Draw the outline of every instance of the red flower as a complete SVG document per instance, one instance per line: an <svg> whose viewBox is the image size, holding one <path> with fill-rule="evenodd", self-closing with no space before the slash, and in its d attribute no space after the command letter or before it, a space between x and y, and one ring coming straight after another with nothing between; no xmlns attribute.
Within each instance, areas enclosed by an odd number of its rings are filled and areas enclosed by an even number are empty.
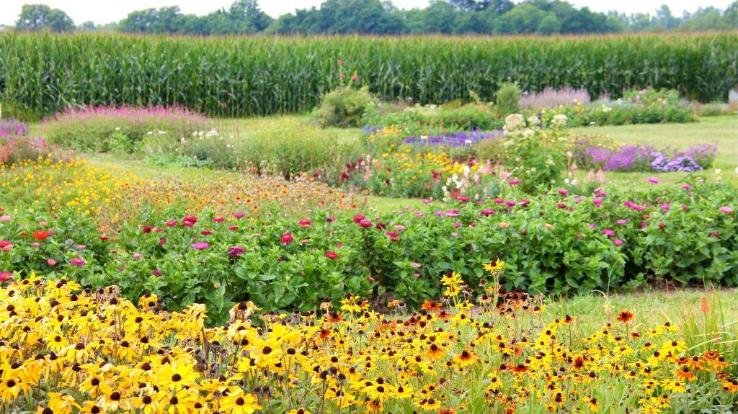
<svg viewBox="0 0 738 414"><path fill-rule="evenodd" d="M102 241L107 241L109 240L109 236L105 235L107 234L103 234L99 236L99 239Z"/></svg>
<svg viewBox="0 0 738 414"><path fill-rule="evenodd" d="M170 228L175 226L177 225L177 221L175 220L169 220L166 222L166 226Z"/></svg>
<svg viewBox="0 0 738 414"><path fill-rule="evenodd" d="M392 231L390 231L386 233L386 237L387 235L391 240L391 241L395 242L399 241L399 233Z"/></svg>
<svg viewBox="0 0 738 414"><path fill-rule="evenodd" d="M12 249L13 245L10 241L4 240L0 240L0 250L3 251L9 251Z"/></svg>
<svg viewBox="0 0 738 414"><path fill-rule="evenodd" d="M148 225L144 225L143 228L143 233L147 234L152 232L153 228L152 226Z"/></svg>
<svg viewBox="0 0 738 414"><path fill-rule="evenodd" d="M51 234L50 232L42 230L38 230L33 233L33 238L37 241L42 242L40 241L45 241Z"/></svg>
<svg viewBox="0 0 738 414"><path fill-rule="evenodd" d="M361 221L366 219L364 215L360 214L358 214L353 217L353 219L354 223L359 224L360 224Z"/></svg>
<svg viewBox="0 0 738 414"><path fill-rule="evenodd" d="M311 219L309 218L304 218L300 220L299 219L298 225L303 228L309 228L311 225Z"/></svg>
<svg viewBox="0 0 738 414"><path fill-rule="evenodd" d="M183 226L188 227L192 227L196 224L198 220L197 217L193 216L185 216L182 221Z"/></svg>
<svg viewBox="0 0 738 414"><path fill-rule="evenodd" d="M327 258L331 260L334 260L338 258L338 254L336 252L332 251L328 251L323 255Z"/></svg>
<svg viewBox="0 0 738 414"><path fill-rule="evenodd" d="M14 275L10 272L9 272L3 271L5 272L0 272L0 283L12 280L13 276Z"/></svg>
<svg viewBox="0 0 738 414"><path fill-rule="evenodd" d="M288 245L293 242L294 239L291 233L289 232L285 232L280 238L280 243L285 246Z"/></svg>
<svg viewBox="0 0 738 414"><path fill-rule="evenodd" d="M212 219L213 222L218 223L222 223L224 220L224 218L220 216L217 216Z"/></svg>
<svg viewBox="0 0 738 414"><path fill-rule="evenodd" d="M363 228L368 228L372 226L372 222L365 218L358 222L358 225Z"/></svg>

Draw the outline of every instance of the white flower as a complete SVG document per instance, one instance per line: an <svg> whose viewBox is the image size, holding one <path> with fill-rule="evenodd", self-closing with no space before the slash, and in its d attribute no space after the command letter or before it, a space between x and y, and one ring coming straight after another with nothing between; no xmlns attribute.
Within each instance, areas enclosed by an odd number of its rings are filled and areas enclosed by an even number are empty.
<svg viewBox="0 0 738 414"><path fill-rule="evenodd" d="M528 138L532 137L535 133L532 129L528 128L524 129L526 130L523 130L522 134L524 138Z"/></svg>
<svg viewBox="0 0 738 414"><path fill-rule="evenodd" d="M538 117L535 115L531 115L527 120L529 126L536 126L540 125L540 121Z"/></svg>
<svg viewBox="0 0 738 414"><path fill-rule="evenodd" d="M525 122L523 115L519 114L510 114L505 119L505 125L504 129L510 131L515 130L524 126Z"/></svg>
<svg viewBox="0 0 738 414"><path fill-rule="evenodd" d="M553 118L551 122L551 125L555 127L562 127L566 126L568 121L568 117L564 114L558 114L553 117Z"/></svg>

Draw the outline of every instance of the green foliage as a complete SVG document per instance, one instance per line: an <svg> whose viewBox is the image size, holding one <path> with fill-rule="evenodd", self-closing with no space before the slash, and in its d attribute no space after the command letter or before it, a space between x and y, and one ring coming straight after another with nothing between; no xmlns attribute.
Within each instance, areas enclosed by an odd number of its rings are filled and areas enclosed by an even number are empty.
<svg viewBox="0 0 738 414"><path fill-rule="evenodd" d="M39 31L48 30L54 32L69 32L74 30L74 24L71 18L64 12L58 9L53 9L46 5L40 4L24 4L16 24L16 29L30 31Z"/></svg>
<svg viewBox="0 0 738 414"><path fill-rule="evenodd" d="M139 149L140 142L148 135L159 136L163 134L169 134L177 139L187 138L200 131L210 129L211 122L205 118L177 108L168 109L160 108L122 108L91 108L63 113L45 121L43 125L47 137L52 144L84 151L132 153Z"/></svg>
<svg viewBox="0 0 738 414"><path fill-rule="evenodd" d="M359 89L353 88L349 85L330 92L324 96L320 105L315 112L315 117L322 126L327 127L359 127L363 126L363 118L376 109L374 99L366 87Z"/></svg>
<svg viewBox="0 0 738 414"><path fill-rule="evenodd" d="M495 109L485 104L477 103L461 105L453 102L440 107L435 105L410 107L403 110L384 113L380 112L372 113L365 118L365 124L374 126L395 127L407 135L429 134L435 132L479 129L486 130L501 128L504 122Z"/></svg>
<svg viewBox="0 0 738 414"><path fill-rule="evenodd" d="M499 200L482 203L462 203L443 211L433 204L424 211L411 211L375 217L340 214L333 218L326 212L313 213L307 225L276 212L265 220L251 218L215 220L211 213L202 213L194 225L165 223L184 211L147 212L137 220L130 221L114 240L102 241L92 220L63 207L52 217L39 216L22 205L8 212L14 219L0 226L0 240L9 240L14 246L0 256L0 268L17 269L25 274L33 270L60 272L94 286L117 284L128 297L135 298L146 292L156 293L169 308L177 309L194 302L213 304L212 315L222 317L233 301L252 300L269 310L292 309L311 310L326 298L336 302L350 293L365 296L389 294L416 306L441 294L440 276L458 270L468 285L477 291L484 274L482 265L499 258L506 262L503 284L507 288L558 295L635 288L650 282L667 282L682 285L738 285L738 226L734 211L723 208L736 202L735 187L694 182L688 190L675 185L577 196L558 191L528 195L509 185L501 189ZM36 247L28 235L38 229L38 220L46 220L54 235ZM68 259L84 254L86 265L79 267L68 264ZM208 241L205 249L194 249L193 241ZM229 255L229 247L242 246L241 254ZM46 259L54 258L59 264L51 270ZM324 254L330 251L337 253L333 260Z"/></svg>
<svg viewBox="0 0 738 414"><path fill-rule="evenodd" d="M738 69L733 64L738 58L738 33L559 38L435 38L377 38L355 37L321 38L174 38L87 34L68 36L8 33L0 36L0 98L5 103L46 115L74 105L121 105L150 106L179 104L200 113L223 116L259 115L308 111L317 106L326 92L336 89L343 83L338 76L339 58L344 62L346 73L361 72L360 84L381 99L396 101L412 100L421 104L439 104L456 99L469 100L471 91L475 91L484 102L492 101L500 84L508 80L517 83L522 90L535 91L572 85L586 89L592 97L608 93L616 99L626 89L647 87L679 89L684 97L703 101L724 100L728 90L738 83ZM89 60L91 53L101 58Z"/></svg>
<svg viewBox="0 0 738 414"><path fill-rule="evenodd" d="M496 102L498 110L504 115L507 115L519 112L520 106L521 91L517 84L509 82L506 82L501 85L499 90L496 93Z"/></svg>

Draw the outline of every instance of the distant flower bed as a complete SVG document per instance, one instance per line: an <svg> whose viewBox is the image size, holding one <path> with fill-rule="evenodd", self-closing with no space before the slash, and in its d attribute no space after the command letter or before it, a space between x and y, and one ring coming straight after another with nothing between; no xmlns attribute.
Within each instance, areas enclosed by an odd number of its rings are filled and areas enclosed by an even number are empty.
<svg viewBox="0 0 738 414"><path fill-rule="evenodd" d="M483 140L497 138L501 138L504 134L502 130L497 130L489 132L485 132L477 130L463 131L437 135L427 136L415 136L404 139L406 144L417 145L444 146L456 147L471 146Z"/></svg>
<svg viewBox="0 0 738 414"><path fill-rule="evenodd" d="M591 169L601 169L607 171L647 171L670 172L690 172L702 170L710 167L715 159L717 152L716 146L711 144L701 144L692 146L684 151L677 151L670 154L666 151L658 150L651 146L637 145L625 145L615 148L609 148L605 146L591 143L586 139L580 139L575 142L575 152L577 163L580 167Z"/></svg>
<svg viewBox="0 0 738 414"><path fill-rule="evenodd" d="M13 164L25 160L35 160L50 152L50 148L47 142L44 138L31 137L27 136L29 131L28 127L25 123L12 119L0 120L0 165L5 164Z"/></svg>

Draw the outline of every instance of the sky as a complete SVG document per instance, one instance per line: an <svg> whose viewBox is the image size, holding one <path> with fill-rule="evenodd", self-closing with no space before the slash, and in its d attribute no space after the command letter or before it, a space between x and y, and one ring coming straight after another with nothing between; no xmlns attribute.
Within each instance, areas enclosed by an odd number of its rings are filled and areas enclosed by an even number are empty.
<svg viewBox="0 0 738 414"><path fill-rule="evenodd" d="M98 24L108 23L121 20L131 11L155 7L155 8L178 5L184 13L203 15L216 9L229 6L234 0L41 0L0 0L0 24L13 25L24 3L44 4L63 10L78 24L87 21L92 21ZM681 16L685 10L692 12L699 7L715 6L724 10L733 0L621 0L617 2L597 0L569 0L569 2L579 7L586 6L595 11L605 12L613 9L626 13L651 13L662 4L668 3L674 15ZM307 8L320 5L324 0L260 0L260 8L273 17L292 12L298 8ZM407 9L427 6L429 0L393 0L394 6Z"/></svg>

